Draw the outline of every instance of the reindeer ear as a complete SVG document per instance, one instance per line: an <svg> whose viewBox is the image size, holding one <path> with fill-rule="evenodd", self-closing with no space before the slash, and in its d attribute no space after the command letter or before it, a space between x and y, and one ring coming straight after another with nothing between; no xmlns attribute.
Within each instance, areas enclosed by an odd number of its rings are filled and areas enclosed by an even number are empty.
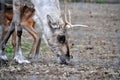
<svg viewBox="0 0 120 80"><path fill-rule="evenodd" d="M52 24L53 22L53 21L52 17L49 15L47 15L48 25L53 33L54 29Z"/></svg>
<svg viewBox="0 0 120 80"><path fill-rule="evenodd" d="M52 17L49 15L47 15L47 17L48 23L52 23L53 21Z"/></svg>

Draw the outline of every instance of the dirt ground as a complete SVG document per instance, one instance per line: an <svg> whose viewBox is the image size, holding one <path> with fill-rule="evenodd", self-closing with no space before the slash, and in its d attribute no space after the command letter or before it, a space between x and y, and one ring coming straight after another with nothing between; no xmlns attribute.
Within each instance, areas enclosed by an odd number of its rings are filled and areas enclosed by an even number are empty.
<svg viewBox="0 0 120 80"><path fill-rule="evenodd" d="M30 64L21 64L23 65L13 63L10 61L8 66L1 66L0 69L0 80L120 80L120 4L105 4L85 3L68 3L67 6L71 11L72 21L73 24L84 24L89 26L87 28L79 27L75 27L67 30L70 48L70 52L73 56L73 58L70 65L61 65L57 63L56 62L56 57L53 53L43 46L41 46L41 58L42 59L37 62L33 62ZM23 39L25 41L29 41L29 42L33 41L31 36L28 35L28 33L24 32ZM29 37L25 38L26 34ZM62 6L62 11L63 9L63 4L61 4Z"/></svg>

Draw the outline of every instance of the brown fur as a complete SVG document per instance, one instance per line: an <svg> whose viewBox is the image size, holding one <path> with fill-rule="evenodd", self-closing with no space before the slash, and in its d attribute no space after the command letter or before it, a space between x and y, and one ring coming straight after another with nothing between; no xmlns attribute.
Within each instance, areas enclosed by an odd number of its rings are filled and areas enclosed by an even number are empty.
<svg viewBox="0 0 120 80"><path fill-rule="evenodd" d="M36 51L37 46L39 38L38 37L37 33L35 29L35 23L33 19L32 18L34 14L35 10L35 9L25 6L20 6L20 10L21 14L20 16L21 20L21 24L26 31L34 38L34 42L31 50L29 55L30 59ZM13 16L13 11L12 7L7 7L6 5L5 10L4 21L5 19L4 24L5 25L4 30L2 35L2 39L3 39L8 31L8 28L12 20ZM15 51L16 42L16 38L17 36L15 32L12 36L12 44L14 48Z"/></svg>

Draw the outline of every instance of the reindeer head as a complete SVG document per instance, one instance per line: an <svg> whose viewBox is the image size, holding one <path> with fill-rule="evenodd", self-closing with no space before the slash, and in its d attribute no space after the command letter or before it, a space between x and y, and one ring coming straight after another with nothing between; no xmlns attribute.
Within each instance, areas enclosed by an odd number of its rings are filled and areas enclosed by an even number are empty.
<svg viewBox="0 0 120 80"><path fill-rule="evenodd" d="M57 55L58 63L65 64L69 63L70 59L70 54L69 50L68 43L66 36L66 32L65 25L62 20L63 19L59 19L58 21L51 19L53 18L49 15L47 15L48 25L51 31L52 35L49 39L48 42L48 44L53 53L55 53Z"/></svg>

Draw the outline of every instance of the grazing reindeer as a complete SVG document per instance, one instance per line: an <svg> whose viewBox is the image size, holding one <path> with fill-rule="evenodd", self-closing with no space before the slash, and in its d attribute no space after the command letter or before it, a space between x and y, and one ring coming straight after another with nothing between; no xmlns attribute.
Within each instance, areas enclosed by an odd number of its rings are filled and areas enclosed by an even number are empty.
<svg viewBox="0 0 120 80"><path fill-rule="evenodd" d="M8 4L7 2L7 6L5 2L5 4L5 12L4 16L5 20L4 23L4 28L1 39L2 39L2 41L0 45L0 59L6 61L7 59L6 55L4 53L4 49L8 39L9 39L10 35L14 32L14 34L12 36L12 44L14 48L14 60L19 63L29 63L29 62L27 59L26 61L22 54L20 46L21 41L22 27L20 26L24 26L23 27L27 32L28 30L29 35L30 33L34 39L34 42L31 50L29 54L29 58L32 58L34 54L35 55L37 53L39 53L39 48L38 50L40 39L36 31L35 30L35 23L33 19L32 18L34 14L34 11L36 11L32 8L26 6L16 5L15 7L16 9L16 6L20 8L17 9L21 12L18 16L20 16L20 25L18 20L18 22L19 26L18 24L17 31L17 35L15 32L15 21L12 21L13 18L14 18L13 13L13 8L12 4ZM18 40L16 44L16 38L18 34ZM10 23L12 22L12 26L10 26ZM12 3L12 1L13 0L8 0L11 1L10 3ZM18 46L18 49L17 47L15 46ZM17 48L17 50L15 49Z"/></svg>
<svg viewBox="0 0 120 80"><path fill-rule="evenodd" d="M61 12L59 4L59 0L32 0L30 1L34 4L35 10L36 11L35 14L36 18L35 16L34 19L36 23L36 25L42 29L42 31L39 30L39 32L42 32L43 38L46 43L53 53L55 53L57 57L58 63L65 64L69 63L70 62L70 58L71 58L69 50L68 43L66 36L66 30L67 26L68 28L77 26L86 27L88 26L84 25L72 25L70 21L70 17L69 16L69 21L67 21L67 17L65 13L65 20L64 22L61 16ZM69 14L70 16L70 12L69 10Z"/></svg>
<svg viewBox="0 0 120 80"><path fill-rule="evenodd" d="M70 54L69 50L68 43L66 36L66 27L67 23L66 22L64 23L62 18L61 15L61 11L59 5L59 0L31 0L31 1L34 5L36 13L35 14L36 18L35 16L34 19L36 23L36 25L37 25L42 28L42 32L43 38L46 43L49 47L53 53L55 53L57 57L58 63L64 64L69 63L70 59ZM39 32L41 32L40 30Z"/></svg>

